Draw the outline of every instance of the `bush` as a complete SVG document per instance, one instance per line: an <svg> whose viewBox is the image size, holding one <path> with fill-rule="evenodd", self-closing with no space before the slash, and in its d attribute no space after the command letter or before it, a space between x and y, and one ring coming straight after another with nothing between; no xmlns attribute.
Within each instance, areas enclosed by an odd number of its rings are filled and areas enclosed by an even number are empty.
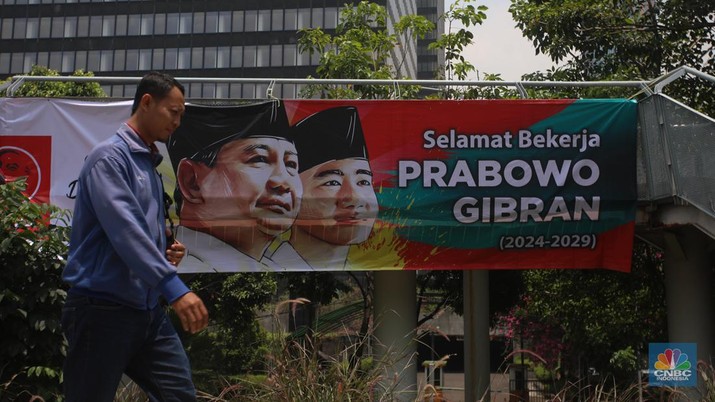
<svg viewBox="0 0 715 402"><path fill-rule="evenodd" d="M290 336L280 324L279 311L286 306L291 311L299 304L310 303L305 299L296 299L282 302L277 305L274 317L277 332L270 339L266 361L266 371L259 376L241 376L232 381L225 381L223 389L219 392L208 393L200 392L200 398L212 402L277 401L318 401L322 402L343 401L388 401L406 398L412 391L401 388L397 374L390 372L396 361L403 359L409 351L401 351L389 348L379 357L361 355L359 351L376 342L371 333L361 336L349 337L348 344L331 355L324 353L321 348L321 344L328 336L319 332L314 333L309 337L298 338Z"/></svg>
<svg viewBox="0 0 715 402"><path fill-rule="evenodd" d="M0 401L28 400L36 395L48 400L58 398L61 392L61 368L66 350L66 343L60 328L61 309L67 294L61 280L61 273L65 263L69 230L67 224L67 213L54 206L30 202L22 193L25 188L24 179L0 185L0 268L0 378Z"/></svg>

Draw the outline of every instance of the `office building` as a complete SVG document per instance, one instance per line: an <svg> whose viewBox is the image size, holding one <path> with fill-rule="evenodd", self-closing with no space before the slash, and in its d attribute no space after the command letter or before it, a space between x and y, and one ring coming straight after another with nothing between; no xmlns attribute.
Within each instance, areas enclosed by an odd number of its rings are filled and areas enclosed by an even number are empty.
<svg viewBox="0 0 715 402"><path fill-rule="evenodd" d="M138 76L149 70L162 70L181 77L218 77L303 78L314 74L319 57L299 53L297 45L297 31L303 28L320 27L331 33L337 25L339 11L345 0L262 0L220 1L214 0L172 1L44 0L0 0L0 78L25 73L35 64L48 66L66 75L77 69L92 71L99 76ZM260 98L266 95L267 84L242 83L204 84L191 83L186 96L193 98ZM399 67L399 77L419 78L418 47L414 40L400 38L400 45L392 51L393 64ZM376 0L389 11L388 30L403 15L414 14L419 11L415 0ZM300 89L294 83L275 86L273 94L280 97L295 97ZM104 88L112 96L132 96L134 89L132 85L111 85ZM424 4L437 2L433 0L417 0Z"/></svg>

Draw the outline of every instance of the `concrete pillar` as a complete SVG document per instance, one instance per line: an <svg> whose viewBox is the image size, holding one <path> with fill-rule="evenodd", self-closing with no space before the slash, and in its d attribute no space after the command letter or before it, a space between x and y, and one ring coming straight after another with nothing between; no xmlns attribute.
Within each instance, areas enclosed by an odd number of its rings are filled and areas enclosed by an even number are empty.
<svg viewBox="0 0 715 402"><path fill-rule="evenodd" d="M390 388L396 383L393 389L397 391L394 400L403 401L414 401L417 395L417 374L416 335L415 331L417 322L416 301L416 271L375 271L374 276L374 309L375 335L376 341L374 346L376 361L387 361L385 377L383 385Z"/></svg>
<svg viewBox="0 0 715 402"><path fill-rule="evenodd" d="M668 319L669 342L694 342L698 344L698 359L708 361L713 355L713 344L715 340L713 321L715 314L712 303L712 273L713 261L710 247L714 241L695 229L684 229L671 236L667 236L664 265L666 281L666 296Z"/></svg>
<svg viewBox="0 0 715 402"><path fill-rule="evenodd" d="M464 362L465 402L472 402L480 400L490 401L490 355L489 332L489 271L485 270L475 271L466 270L464 274L463 286L464 292Z"/></svg>
<svg viewBox="0 0 715 402"><path fill-rule="evenodd" d="M668 323L668 342L697 343L697 360L712 362L715 350L715 327L713 323L715 315L713 304L712 273L714 261L712 255L714 240L697 229L690 227L682 227L665 233L665 257L664 262L666 286L666 296Z"/></svg>

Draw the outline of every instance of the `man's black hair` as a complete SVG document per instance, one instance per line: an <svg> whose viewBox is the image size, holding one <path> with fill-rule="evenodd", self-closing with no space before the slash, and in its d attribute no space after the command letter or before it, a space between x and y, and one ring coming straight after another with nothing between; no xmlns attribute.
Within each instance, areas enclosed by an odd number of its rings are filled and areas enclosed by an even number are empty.
<svg viewBox="0 0 715 402"><path fill-rule="evenodd" d="M165 98L174 87L178 88L183 95L185 92L183 85L178 82L175 78L168 74L152 71L145 75L140 82L137 87L132 107L131 114L135 113L144 94L149 94L158 101Z"/></svg>

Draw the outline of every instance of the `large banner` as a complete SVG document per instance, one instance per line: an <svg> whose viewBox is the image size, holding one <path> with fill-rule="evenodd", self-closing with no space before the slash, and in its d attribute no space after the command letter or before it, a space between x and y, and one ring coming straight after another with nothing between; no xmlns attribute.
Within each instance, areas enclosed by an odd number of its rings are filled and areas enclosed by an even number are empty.
<svg viewBox="0 0 715 402"><path fill-rule="evenodd" d="M360 101L276 100L231 107L188 106L182 124L162 152L166 159L159 168L167 191L175 200L176 237L186 245L189 253L178 269L183 272L289 270L466 269L599 268L630 271L636 201L636 102L624 100L394 101ZM75 182L83 158L93 145L113 134L128 114L129 102L99 103L29 99L4 99L0 101L0 166L7 176L8 157L32 165L27 172L41 172L29 182L28 195L71 209Z"/></svg>

